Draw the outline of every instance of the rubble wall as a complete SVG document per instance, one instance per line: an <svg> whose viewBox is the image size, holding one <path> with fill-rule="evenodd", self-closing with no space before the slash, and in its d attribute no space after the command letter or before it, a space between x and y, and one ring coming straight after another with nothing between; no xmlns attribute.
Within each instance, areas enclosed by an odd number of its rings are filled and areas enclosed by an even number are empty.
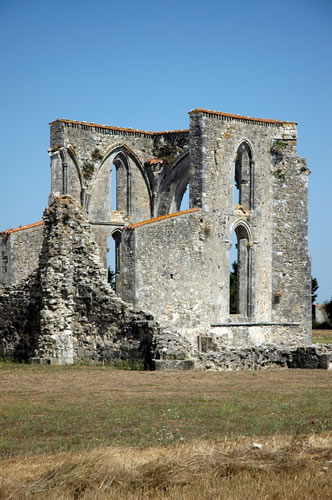
<svg viewBox="0 0 332 500"><path fill-rule="evenodd" d="M43 244L39 267L26 282L6 290L0 296L0 322L1 355L21 360L33 359L45 362L64 364L81 360L90 361L109 361L119 359L140 359L139 344L144 333L154 336L159 330L151 315L134 309L115 295L110 286L106 283L104 269L100 262L98 248L91 235L89 223L84 216L79 203L69 196L62 196L55 199L43 215L45 224Z"/></svg>

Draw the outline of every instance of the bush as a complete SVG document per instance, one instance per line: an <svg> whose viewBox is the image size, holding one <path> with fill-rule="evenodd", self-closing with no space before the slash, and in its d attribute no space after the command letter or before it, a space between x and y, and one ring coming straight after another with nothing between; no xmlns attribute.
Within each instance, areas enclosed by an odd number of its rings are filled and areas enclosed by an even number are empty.
<svg viewBox="0 0 332 500"><path fill-rule="evenodd" d="M331 329L331 325L326 321L320 323L315 320L313 320L312 323L312 328L315 329L321 329L326 330Z"/></svg>

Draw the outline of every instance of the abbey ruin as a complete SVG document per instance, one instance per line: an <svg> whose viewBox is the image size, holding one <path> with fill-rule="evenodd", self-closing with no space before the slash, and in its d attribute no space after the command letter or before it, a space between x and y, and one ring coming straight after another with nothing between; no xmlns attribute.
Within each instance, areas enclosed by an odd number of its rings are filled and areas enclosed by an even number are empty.
<svg viewBox="0 0 332 500"><path fill-rule="evenodd" d="M297 132L295 123L248 117L200 109L190 111L190 128L186 130L152 132L60 119L51 123L51 195L43 222L1 232L0 310L3 357L22 351L27 359L45 359L72 362L82 359L100 360L134 356L143 331L149 331L154 337L154 357L166 360L204 359L219 366L232 367L231 357L237 368L251 365L253 356L273 359L272 352L309 346L311 342L311 269L308 248L308 168L296 151ZM107 257L110 242L114 241L116 257L116 295L106 282ZM235 311L230 309L230 270L232 241L236 245L237 283ZM189 190L189 209L181 210L181 204L185 190Z"/></svg>

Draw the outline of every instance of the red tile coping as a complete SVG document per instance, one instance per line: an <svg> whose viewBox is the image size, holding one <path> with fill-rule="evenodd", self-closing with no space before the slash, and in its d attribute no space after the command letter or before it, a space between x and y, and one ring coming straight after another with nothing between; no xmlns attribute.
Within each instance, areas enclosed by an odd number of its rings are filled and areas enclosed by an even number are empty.
<svg viewBox="0 0 332 500"><path fill-rule="evenodd" d="M296 122L292 122L276 120L271 119L259 118L250 117L242 115L232 114L227 113L223 112L209 110L197 108L197 109L192 110L188 113L191 114L204 113L227 117L230 118L242 120L247 120L257 122L269 123L282 125L283 124L290 124L297 125L297 123Z"/></svg>
<svg viewBox="0 0 332 500"><path fill-rule="evenodd" d="M44 225L44 221L38 221L40 222L33 223L28 225L20 226L16 228L4 230L5 231L0 232L0 234L4 234L7 235L16 232L24 230L29 229L43 225Z"/></svg>
<svg viewBox="0 0 332 500"><path fill-rule="evenodd" d="M175 217L186 214L197 212L201 210L200 208L193 208L177 212L170 214L150 219L136 223L126 226L125 229L128 229L133 230L139 227L157 222Z"/></svg>
<svg viewBox="0 0 332 500"><path fill-rule="evenodd" d="M51 125L57 122L61 122L71 124L75 124L90 127L94 127L123 132L127 132L145 134L153 136L154 135L170 134L177 133L188 133L189 131L188 129L182 130L173 130L169 131L153 132L142 130L135 129L131 128L115 127L114 126L102 125L94 123L82 122L73 120L63 119L57 119L49 123Z"/></svg>
<svg viewBox="0 0 332 500"><path fill-rule="evenodd" d="M169 161L167 159L163 158L153 158L148 162L150 165L165 164L169 163Z"/></svg>

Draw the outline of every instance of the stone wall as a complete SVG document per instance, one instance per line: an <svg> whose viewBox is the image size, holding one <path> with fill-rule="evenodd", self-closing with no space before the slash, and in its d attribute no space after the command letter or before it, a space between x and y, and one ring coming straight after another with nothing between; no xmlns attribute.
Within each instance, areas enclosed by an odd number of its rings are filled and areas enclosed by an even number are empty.
<svg viewBox="0 0 332 500"><path fill-rule="evenodd" d="M191 179L191 205L202 207L202 219L212 227L208 256L211 260L211 295L213 299L211 318L212 332L229 343L248 345L270 343L289 345L311 344L310 308L308 292L310 288L310 262L307 243L307 188L308 170L296 153L296 124L271 120L262 120L196 109L191 114L190 137ZM230 249L233 231L246 237L238 242L238 246L245 244L244 250L248 257L246 264L246 293L247 311L230 315L229 304L229 283ZM247 190L247 196L242 204L237 204L235 198L234 180L236 176L236 166L242 147L248 148L248 177L240 182L240 189ZM282 144L282 160L274 151Z"/></svg>
<svg viewBox="0 0 332 500"><path fill-rule="evenodd" d="M165 327L182 334L190 341L193 348L200 344L199 336L210 338L222 349L226 347L241 347L269 344L288 346L311 344L310 297L310 262L307 243L307 189L308 169L296 153L296 124L271 120L261 120L195 109L191 114L189 141L190 189L191 206L202 207L199 213L152 219L147 223L130 225L123 232L121 251L122 281L120 294L135 305L147 307ZM230 313L229 273L232 233L238 234L238 255L245 255L238 259L239 302L237 314ZM235 201L234 180L239 173L236 168L241 170L238 180L241 204Z"/></svg>
<svg viewBox="0 0 332 500"><path fill-rule="evenodd" d="M118 240L117 294L134 307L150 312L178 343L176 352L189 352L210 343L218 349L245 348L268 344L289 347L311 344L310 262L307 237L307 195L309 170L296 153L296 123L259 119L199 109L190 112L190 130L156 133L67 120L57 120L51 124L51 142L52 192L49 211L45 213L45 235L39 270L40 296L40 339L55 338L64 359L100 358L97 345L105 345L98 339L103 338L114 352L115 325L123 339L123 330L114 317L122 303L120 298L102 299L109 295L105 280L109 237L116 232ZM3 268L9 262L5 284L14 283L18 275L8 248L16 248L18 268L24 264L26 238L18 234L7 239L11 244L3 253ZM236 312L230 310L230 259L233 234L237 239L238 283ZM111 210L111 168L116 170L117 208ZM189 183L191 210L178 213L182 196ZM31 272L36 266L38 251L36 238L30 246L35 248L35 264L26 267ZM114 305L114 316L107 318Z"/></svg>
<svg viewBox="0 0 332 500"><path fill-rule="evenodd" d="M121 252L121 264L123 285L122 296L133 303L135 307L142 308L151 312L164 327L185 336L193 345L197 345L197 335L203 331L209 330L210 322L210 305L212 301L209 288L210 262L207 256L207 247L211 228L206 226L201 218L199 209L188 209L190 210L167 216L154 219L145 224L135 224L126 228L123 233Z"/></svg>
<svg viewBox="0 0 332 500"><path fill-rule="evenodd" d="M26 281L22 281L9 289L4 289L0 296L0 358L5 359L14 359L18 361L27 361L33 357L38 349L38 345L40 333L39 318L39 314L41 306L41 296L37 271L34 271Z"/></svg>
<svg viewBox="0 0 332 500"><path fill-rule="evenodd" d="M188 131L152 132L64 120L57 120L51 124L51 146L49 152L51 160L52 178L51 192L56 196L67 193L74 197L83 207L94 227L94 233L99 245L101 259L106 267L108 240L114 230L121 230L123 225L150 218L162 211L177 210L184 188L182 178L188 183L188 163L181 160L188 152ZM116 209L112 209L111 169L116 169Z"/></svg>
<svg viewBox="0 0 332 500"><path fill-rule="evenodd" d="M236 349L232 348L219 350L218 352L211 351L203 352L198 352L190 359L182 359L175 360L162 358L155 361L156 370L212 370L223 371L234 370L238 371L243 370L254 370L279 368L290 369L319 369L332 370L332 345L318 345L309 347L301 347L294 349L279 349L274 346L259 346L248 348Z"/></svg>
<svg viewBox="0 0 332 500"><path fill-rule="evenodd" d="M272 317L274 321L299 321L302 335L298 337L298 343L303 345L307 341L311 342L311 263L308 251L308 178L309 171L304 160L299 158L296 153L296 142L287 138L283 134L279 134L271 147L273 164L272 173L273 183L272 190L273 228L272 233L273 241L272 268L273 272L272 285Z"/></svg>
<svg viewBox="0 0 332 500"><path fill-rule="evenodd" d="M38 260L41 250L43 238L43 222L37 222L37 223L19 227L19 228L7 230L0 233L0 253L1 257L0 278L0 289L26 279L38 265Z"/></svg>
<svg viewBox="0 0 332 500"><path fill-rule="evenodd" d="M79 204L69 196L62 196L54 200L44 214L44 234L39 266L27 279L4 291L0 296L0 356L5 359L13 358L19 361L34 361L53 364L68 364L79 361L97 362L141 359L140 343L145 334L152 339L151 353L155 360L156 369L239 370L277 367L286 368L309 368L332 369L332 348L328 345L292 348L264 345L247 347L222 344L219 336L207 336L204 332L209 320L209 297L205 277L208 273L207 259L202 260L201 267L192 268L197 260L205 254L204 249L210 238L200 210L191 210L134 225L126 229L129 247L138 252L149 246L149 238L154 238L154 228L169 241L172 234L174 243L167 253L162 251L162 239L159 253L154 256L151 247L140 261L143 267L132 273L139 279L135 289L141 292L134 299L147 305L151 296L151 309L158 304L157 314L168 329L159 327L151 314L134 308L115 295L105 280L104 269L100 262L98 248L91 233L90 226ZM144 290L142 283L149 284L148 277L156 270L161 281L153 290ZM198 339L197 347L193 345L193 339ZM174 256L166 261L165 255Z"/></svg>
<svg viewBox="0 0 332 500"><path fill-rule="evenodd" d="M159 187L160 170L164 171L166 166L174 165L188 149L188 131L153 132L143 131L63 120L57 120L51 124L51 142L50 153L52 169L52 191L56 196L67 192L80 202L84 199L84 207L89 214L91 220L104 222L112 220L111 206L110 175L112 164L117 158L125 164L124 168L129 171L129 181L126 175L119 179L119 197L126 198L125 194L128 188L127 182L131 183L131 209L125 215L133 222L151 217L154 213ZM126 203L122 203L120 211L126 212ZM74 189L74 184L80 185L80 190ZM76 177L76 181L71 180Z"/></svg>
<svg viewBox="0 0 332 500"><path fill-rule="evenodd" d="M0 326L1 354L4 358L11 357L20 360L36 359L47 362L63 364L81 360L100 361L122 359L140 359L139 344L144 333L151 335L159 332L158 326L153 320L152 316L136 310L116 296L105 280L105 273L99 259L98 247L91 236L90 225L84 216L80 206L71 196L62 196L55 199L43 215L45 223L43 245L39 266L26 282L6 290L0 296Z"/></svg>

